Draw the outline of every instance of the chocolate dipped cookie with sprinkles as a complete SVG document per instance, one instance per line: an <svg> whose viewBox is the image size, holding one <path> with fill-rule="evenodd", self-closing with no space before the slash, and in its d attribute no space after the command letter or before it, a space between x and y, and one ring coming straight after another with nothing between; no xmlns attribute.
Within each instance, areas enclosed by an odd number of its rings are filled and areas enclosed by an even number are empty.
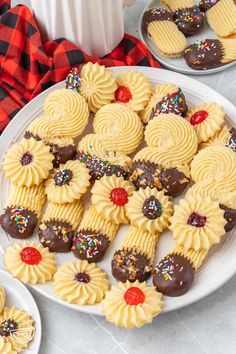
<svg viewBox="0 0 236 354"><path fill-rule="evenodd" d="M45 202L46 201L45 190L43 185L27 187L23 186L19 186L15 184L11 184L10 193L6 205L2 214L0 217L0 224L4 231L14 238L23 239L29 238L33 234L36 227L42 210Z"/></svg>
<svg viewBox="0 0 236 354"><path fill-rule="evenodd" d="M215 68L227 63L231 62L236 60L236 39L204 39L200 41L197 41L186 48L184 57L187 65L195 70L206 70Z"/></svg>
<svg viewBox="0 0 236 354"><path fill-rule="evenodd" d="M180 31L187 37L192 36L198 33L201 28L203 27L204 19L204 14L197 5L192 7L190 7L179 9L175 11L174 18L175 22L177 25Z"/></svg>

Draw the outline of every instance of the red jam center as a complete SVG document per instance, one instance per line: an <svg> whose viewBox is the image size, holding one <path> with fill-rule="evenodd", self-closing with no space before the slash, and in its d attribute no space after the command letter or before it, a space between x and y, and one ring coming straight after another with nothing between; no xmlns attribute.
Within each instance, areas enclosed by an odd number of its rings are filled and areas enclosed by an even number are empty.
<svg viewBox="0 0 236 354"><path fill-rule="evenodd" d="M21 159L21 164L24 166L28 165L32 162L33 158L33 155L31 153L27 152L24 154L23 155Z"/></svg>
<svg viewBox="0 0 236 354"><path fill-rule="evenodd" d="M89 283L90 281L90 277L87 273L83 272L79 273L77 273L75 277L75 281L76 280L79 282L85 283Z"/></svg>
<svg viewBox="0 0 236 354"><path fill-rule="evenodd" d="M125 292L124 297L125 300L128 305L136 305L144 303L145 300L145 296L142 290L136 287L131 287Z"/></svg>
<svg viewBox="0 0 236 354"><path fill-rule="evenodd" d="M204 216L202 216L194 212L189 216L187 223L187 224L197 227L204 227L206 223L207 218Z"/></svg>
<svg viewBox="0 0 236 354"><path fill-rule="evenodd" d="M120 102L126 103L130 101L132 99L132 95L130 90L128 90L130 89L124 86L119 86L116 91L115 94L115 101Z"/></svg>
<svg viewBox="0 0 236 354"><path fill-rule="evenodd" d="M118 206L124 206L128 201L128 195L127 191L123 188L116 188L111 191L110 198L113 203Z"/></svg>
<svg viewBox="0 0 236 354"><path fill-rule="evenodd" d="M203 122L208 116L209 115L207 111L202 110L197 112L196 112L191 116L190 121L191 125L197 125Z"/></svg>
<svg viewBox="0 0 236 354"><path fill-rule="evenodd" d="M39 264L42 258L42 256L41 254L36 248L32 247L25 247L21 252L20 254L21 258L22 261L29 265L35 265Z"/></svg>

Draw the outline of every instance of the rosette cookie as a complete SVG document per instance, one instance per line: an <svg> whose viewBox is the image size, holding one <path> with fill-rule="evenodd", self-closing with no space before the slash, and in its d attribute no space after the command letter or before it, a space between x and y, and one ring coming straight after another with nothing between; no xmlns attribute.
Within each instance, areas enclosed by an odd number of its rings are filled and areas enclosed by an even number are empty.
<svg viewBox="0 0 236 354"><path fill-rule="evenodd" d="M5 344L1 353L5 354L21 353L24 349L28 348L29 342L33 339L34 335L35 328L34 326L34 322L30 315L24 310L13 307L11 308L5 307L3 311L0 315L0 338L3 338ZM7 351L7 344L10 349L10 346L12 350ZM1 349L1 343L0 346Z"/></svg>
<svg viewBox="0 0 236 354"><path fill-rule="evenodd" d="M45 191L50 202L61 204L66 203L70 203L80 198L82 194L84 194L89 186L90 175L88 170L84 164L77 160L73 161L69 161L64 165L60 165L59 170L54 170L52 174L45 184L46 188Z"/></svg>
<svg viewBox="0 0 236 354"><path fill-rule="evenodd" d="M218 202L214 201L209 197L205 197L201 198L198 194L194 196L190 196L180 201L179 205L175 205L174 214L170 220L171 222L170 229L173 233L173 239L180 245L187 249L192 249L196 251L204 250L208 250L215 244L219 243L222 237L225 233L225 229L226 221L224 217L224 212L220 207Z"/></svg>
<svg viewBox="0 0 236 354"><path fill-rule="evenodd" d="M201 0L199 5L202 11L205 11L206 13L207 20L210 26L217 36L222 37L226 37L232 34L236 34L236 6L234 0Z"/></svg>
<svg viewBox="0 0 236 354"><path fill-rule="evenodd" d="M184 51L187 44L186 38L183 34L178 28L174 21L174 13L161 8L157 8L153 7L148 9L144 14L143 19L143 26L144 30L150 37L162 55L169 57L177 57L181 56Z"/></svg>
<svg viewBox="0 0 236 354"><path fill-rule="evenodd" d="M48 249L40 245L33 242L29 243L25 242L20 243L16 243L9 247L7 249L4 253L3 262L7 270L16 278L27 284L45 283L50 280L51 280L56 270L56 264L54 256Z"/></svg>
<svg viewBox="0 0 236 354"><path fill-rule="evenodd" d="M119 327L131 328L136 327L140 327L147 323L151 323L154 317L158 315L161 311L163 306L162 298L161 294L156 292L155 288L149 286L144 283L140 283L137 281L133 283L126 282L125 284L120 283L115 286L113 285L110 291L106 292L105 298L102 302L103 312L106 316L106 320L114 324Z"/></svg>
<svg viewBox="0 0 236 354"><path fill-rule="evenodd" d="M139 112L143 110L147 104L151 96L152 91L151 90L151 85L146 76L139 72L129 70L122 73L116 78L116 80L118 87L115 93L115 101L118 103L122 103L126 105L134 111Z"/></svg>
<svg viewBox="0 0 236 354"><path fill-rule="evenodd" d="M69 74L66 80L66 88L71 89L81 94L85 98L88 103L89 108L91 112L95 113L102 107L110 103L114 100L116 88L117 88L116 81L112 76L112 71L108 69L103 65L99 65L98 63L93 63L89 62L83 65L79 68L73 68Z"/></svg>
<svg viewBox="0 0 236 354"><path fill-rule="evenodd" d="M165 196L163 191L158 191L149 187L145 189L139 189L139 191L135 191L129 199L127 206L127 215L130 220L132 225L137 226L141 231L147 231L151 233L160 233L169 226L169 220L173 212L173 205L167 196Z"/></svg>
<svg viewBox="0 0 236 354"><path fill-rule="evenodd" d="M96 181L91 191L92 195L91 199L92 203L98 214L105 219L116 224L128 223L128 218L126 214L126 207L130 197L132 196L134 188L129 181L125 181L122 177L118 177L114 176L104 176L100 181Z"/></svg>
<svg viewBox="0 0 236 354"><path fill-rule="evenodd" d="M190 163L192 159L197 151L198 147L198 142L196 134L193 127L188 121L177 115L173 114L161 114L151 120L148 124L145 131L145 140L149 148L152 148L154 156L156 153L159 157L159 161L164 164L175 163L176 165Z"/></svg>
<svg viewBox="0 0 236 354"><path fill-rule="evenodd" d="M39 185L44 179L48 177L49 172L52 168L53 165L52 162L54 158L50 152L50 148L41 141L37 141L32 138L30 140L22 139L19 143L15 143L8 149L4 158L3 165L3 171L5 172L6 178L8 178L14 183L24 186L28 187L34 185Z"/></svg>
<svg viewBox="0 0 236 354"><path fill-rule="evenodd" d="M224 122L225 117L225 113L222 108L222 107L215 103L204 103L200 105L192 107L188 112L187 119L194 128L196 132L198 139L199 143L204 142L213 137L216 132L219 131Z"/></svg>
<svg viewBox="0 0 236 354"><path fill-rule="evenodd" d="M156 243L158 238L158 233L151 233L147 231L144 231L135 226L131 225L128 230L128 232L123 240L114 254L112 261L112 274L118 281L125 282L128 280L132 282L138 280L142 282L146 280L150 277L153 263L154 259Z"/></svg>
<svg viewBox="0 0 236 354"><path fill-rule="evenodd" d="M191 176L194 182L197 182L209 179L218 179L222 178L226 175L231 176L231 181L229 181L229 185L235 185L235 177L236 155L234 151L224 146L217 145L215 146L210 146L204 149L199 151L195 156L191 164Z"/></svg>
<svg viewBox="0 0 236 354"><path fill-rule="evenodd" d="M236 39L203 39L205 40L197 41L186 48L184 57L187 65L193 69L198 70L204 70L211 69L236 60Z"/></svg>
<svg viewBox="0 0 236 354"><path fill-rule="evenodd" d="M94 263L90 264L85 260L83 261L79 261L63 264L57 271L54 275L53 289L56 294L60 299L69 303L77 304L82 305L92 305L96 303L100 303L103 299L106 291L108 291L109 287L109 283L108 278L105 272L101 269L97 267Z"/></svg>
<svg viewBox="0 0 236 354"><path fill-rule="evenodd" d="M4 210L0 218L0 224L4 231L14 238L25 239L32 235L37 225L41 212L46 201L45 190L44 185L34 186L28 187L11 184L9 196Z"/></svg>
<svg viewBox="0 0 236 354"><path fill-rule="evenodd" d="M39 229L39 239L41 243L44 247L48 247L49 251L54 252L69 252L71 249L74 233L79 225L82 218L83 210L83 204L81 200L77 200L71 203L59 204L51 203L49 202L43 215L40 222Z"/></svg>
<svg viewBox="0 0 236 354"><path fill-rule="evenodd" d="M86 260L90 263L97 262L101 260L104 256L111 242L115 239L117 232L119 228L119 225L102 218L100 214L99 215L93 205L86 210L81 222L78 230L74 237L72 248L73 254L78 258L82 260Z"/></svg>
<svg viewBox="0 0 236 354"><path fill-rule="evenodd" d="M151 188L155 188L158 190L164 190L166 195L174 197L182 193L188 184L190 180L189 168L187 164L163 163L161 159L162 155L157 152L156 148L152 148L146 147L138 152L135 156L133 162L132 166L130 170L129 179L134 185L136 189L149 187Z"/></svg>

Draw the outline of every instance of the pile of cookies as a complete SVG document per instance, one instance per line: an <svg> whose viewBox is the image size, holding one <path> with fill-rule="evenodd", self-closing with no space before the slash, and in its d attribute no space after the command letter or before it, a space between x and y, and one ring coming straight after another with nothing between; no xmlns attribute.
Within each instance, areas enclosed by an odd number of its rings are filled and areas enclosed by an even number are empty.
<svg viewBox="0 0 236 354"><path fill-rule="evenodd" d="M21 353L28 348L29 342L33 339L35 331L34 322L29 314L25 310L12 307L5 307L6 296L4 288L0 285L0 353L7 354L14 354Z"/></svg>
<svg viewBox="0 0 236 354"><path fill-rule="evenodd" d="M216 103L211 102L189 107L182 89L171 83L158 85L153 89L148 79L142 73L132 70L124 71L115 79L110 70L97 64L88 63L78 68L73 68L66 79L65 88L55 90L48 95L44 104L44 114L29 125L22 140L14 144L7 150L3 163L4 174L11 182L9 197L0 219L1 226L10 236L19 240L5 251L4 262L6 269L14 276L26 283L35 284L51 281L54 292L62 300L73 304L86 305L101 303L107 320L125 328L139 327L152 321L153 317L159 314L163 306L162 294L170 296L179 296L187 292L193 281L195 273L202 264L210 248L221 241L223 235L236 225L236 129L226 127L224 109ZM126 235L114 251L111 263L112 275L119 283L110 288L108 276L97 264L107 255L107 251L114 241L122 224L129 224ZM168 228L173 232L174 246L158 264L153 264L160 234ZM58 267L56 253L72 252L75 260ZM178 204L174 205L175 197L183 194L190 181L195 182ZM91 193L90 204L85 208L81 199L88 189ZM88 122L90 112L93 129L91 133L81 136ZM29 239L37 229L39 243ZM145 283L152 276L154 287ZM144 136L145 146L140 148Z"/></svg>
<svg viewBox="0 0 236 354"><path fill-rule="evenodd" d="M143 20L143 26L144 30L154 43L157 48L162 55L168 57L177 57L184 56L187 65L193 69L198 70L205 70L217 67L236 60L236 25L236 5L234 0L200 0L198 6L194 0L161 0L162 7L154 7L150 8L144 13ZM187 42L186 37L192 36L198 33L203 26L205 15L209 25L218 37L218 39L206 39L198 40L187 47Z"/></svg>

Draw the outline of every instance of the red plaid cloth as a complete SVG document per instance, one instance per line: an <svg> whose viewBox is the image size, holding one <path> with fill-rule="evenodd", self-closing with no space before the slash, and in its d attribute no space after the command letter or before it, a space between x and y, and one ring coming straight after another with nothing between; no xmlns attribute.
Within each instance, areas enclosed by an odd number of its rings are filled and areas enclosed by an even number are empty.
<svg viewBox="0 0 236 354"><path fill-rule="evenodd" d="M159 67L158 63L153 57L145 46L138 40L130 35L126 34L120 44L108 55L102 58L89 56L84 52L70 42L62 38L52 41L43 44L34 18L30 11L26 6L20 5L10 9L10 0L0 0L0 66L1 70L0 85L0 134L15 115L27 102L44 90L56 83L65 79L71 67L75 66L88 61L98 62L107 66L137 65Z"/></svg>

